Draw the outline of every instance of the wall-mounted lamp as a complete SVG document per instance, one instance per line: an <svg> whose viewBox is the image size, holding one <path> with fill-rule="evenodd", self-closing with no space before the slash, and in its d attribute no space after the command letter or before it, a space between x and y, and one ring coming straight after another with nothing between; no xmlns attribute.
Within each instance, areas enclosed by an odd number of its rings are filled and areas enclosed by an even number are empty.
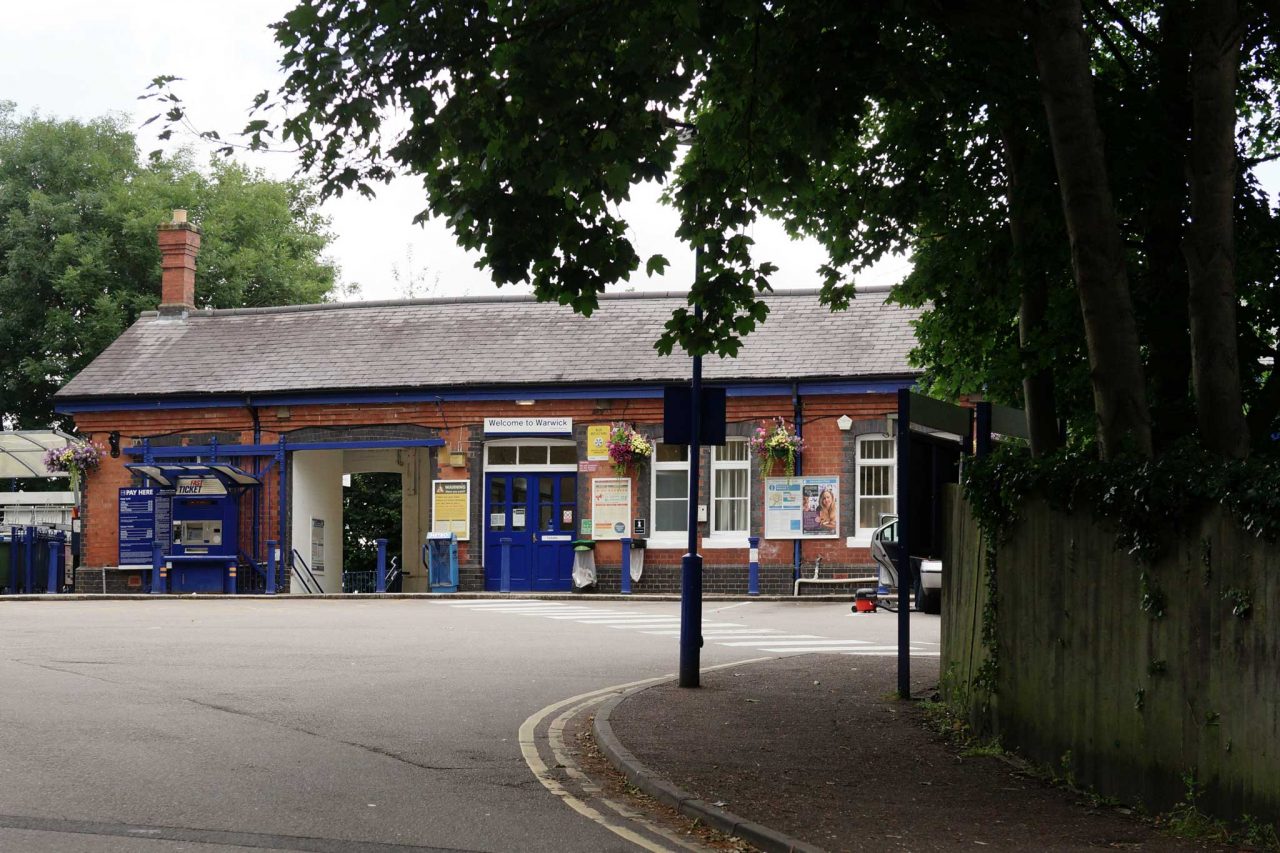
<svg viewBox="0 0 1280 853"><path fill-rule="evenodd" d="M838 428L842 431L846 431L850 430L853 422L851 418L847 415L841 415L836 421Z"/></svg>
<svg viewBox="0 0 1280 853"><path fill-rule="evenodd" d="M898 417L897 412L891 412L886 415L886 427L885 434L888 438L897 435Z"/></svg>
<svg viewBox="0 0 1280 853"><path fill-rule="evenodd" d="M514 400L515 404L521 406L530 406L534 405L536 401L531 399L527 399L523 400Z"/></svg>

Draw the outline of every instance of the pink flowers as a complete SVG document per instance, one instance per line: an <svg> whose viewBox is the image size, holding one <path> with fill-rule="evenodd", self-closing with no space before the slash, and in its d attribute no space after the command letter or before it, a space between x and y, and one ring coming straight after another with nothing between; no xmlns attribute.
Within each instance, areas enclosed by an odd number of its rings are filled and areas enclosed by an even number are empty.
<svg viewBox="0 0 1280 853"><path fill-rule="evenodd" d="M653 452L652 443L628 424L619 422L611 423L608 453L616 473L623 475L628 474L634 462L647 460Z"/></svg>
<svg viewBox="0 0 1280 853"><path fill-rule="evenodd" d="M795 469L795 457L803 448L803 439L781 418L774 418L776 426L770 429L763 425L758 426L755 432L749 440L751 451L761 463L761 476L767 476L775 460L783 461L786 476L793 476Z"/></svg>

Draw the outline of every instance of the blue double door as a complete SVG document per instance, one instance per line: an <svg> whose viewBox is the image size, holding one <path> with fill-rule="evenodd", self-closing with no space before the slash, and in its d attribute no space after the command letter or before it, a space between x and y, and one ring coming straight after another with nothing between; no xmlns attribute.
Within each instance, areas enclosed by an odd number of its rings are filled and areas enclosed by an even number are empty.
<svg viewBox="0 0 1280 853"><path fill-rule="evenodd" d="M576 494L576 474L553 472L488 473L486 477L484 564L486 590L498 591L502 588L503 554L505 545L510 591L569 591L572 587L573 540L577 521Z"/></svg>

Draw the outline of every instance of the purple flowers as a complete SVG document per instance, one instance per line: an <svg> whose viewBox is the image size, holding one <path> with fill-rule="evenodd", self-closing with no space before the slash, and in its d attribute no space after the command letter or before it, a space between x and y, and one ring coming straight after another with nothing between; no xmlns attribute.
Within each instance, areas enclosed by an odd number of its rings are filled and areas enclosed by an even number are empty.
<svg viewBox="0 0 1280 853"><path fill-rule="evenodd" d="M100 447L90 442L73 442L62 448L54 448L47 450L43 456L42 461L46 469L51 472L63 472L69 475L72 491L78 491L83 473L98 468L103 453Z"/></svg>

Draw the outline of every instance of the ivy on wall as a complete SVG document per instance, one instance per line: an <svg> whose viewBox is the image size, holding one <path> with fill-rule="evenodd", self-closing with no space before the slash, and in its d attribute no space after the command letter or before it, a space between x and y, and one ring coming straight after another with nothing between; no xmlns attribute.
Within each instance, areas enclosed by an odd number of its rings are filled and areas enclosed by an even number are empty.
<svg viewBox="0 0 1280 853"><path fill-rule="evenodd" d="M974 686L995 695L999 670L997 614L999 606L998 564L999 545L1009 534L1025 503L1034 496L1045 499L1053 509L1066 512L1089 511L1096 520L1109 523L1116 532L1116 547L1130 555L1141 568L1142 610L1155 620L1163 617L1166 607L1165 592L1155 583L1147 569L1173 539L1175 531L1186 528L1198 514L1215 505L1225 507L1243 528L1258 538L1273 541L1280 537L1280 456L1256 456L1244 461L1227 461L1206 452L1190 440L1175 446L1157 458L1121 457L1104 463L1085 450L1072 449L1034 460L1019 446L1003 446L967 467L962 488L980 529L984 545L986 601L981 616L981 641L988 655L974 677ZM1252 610L1252 592L1231 587L1224 595L1236 617L1247 620Z"/></svg>

